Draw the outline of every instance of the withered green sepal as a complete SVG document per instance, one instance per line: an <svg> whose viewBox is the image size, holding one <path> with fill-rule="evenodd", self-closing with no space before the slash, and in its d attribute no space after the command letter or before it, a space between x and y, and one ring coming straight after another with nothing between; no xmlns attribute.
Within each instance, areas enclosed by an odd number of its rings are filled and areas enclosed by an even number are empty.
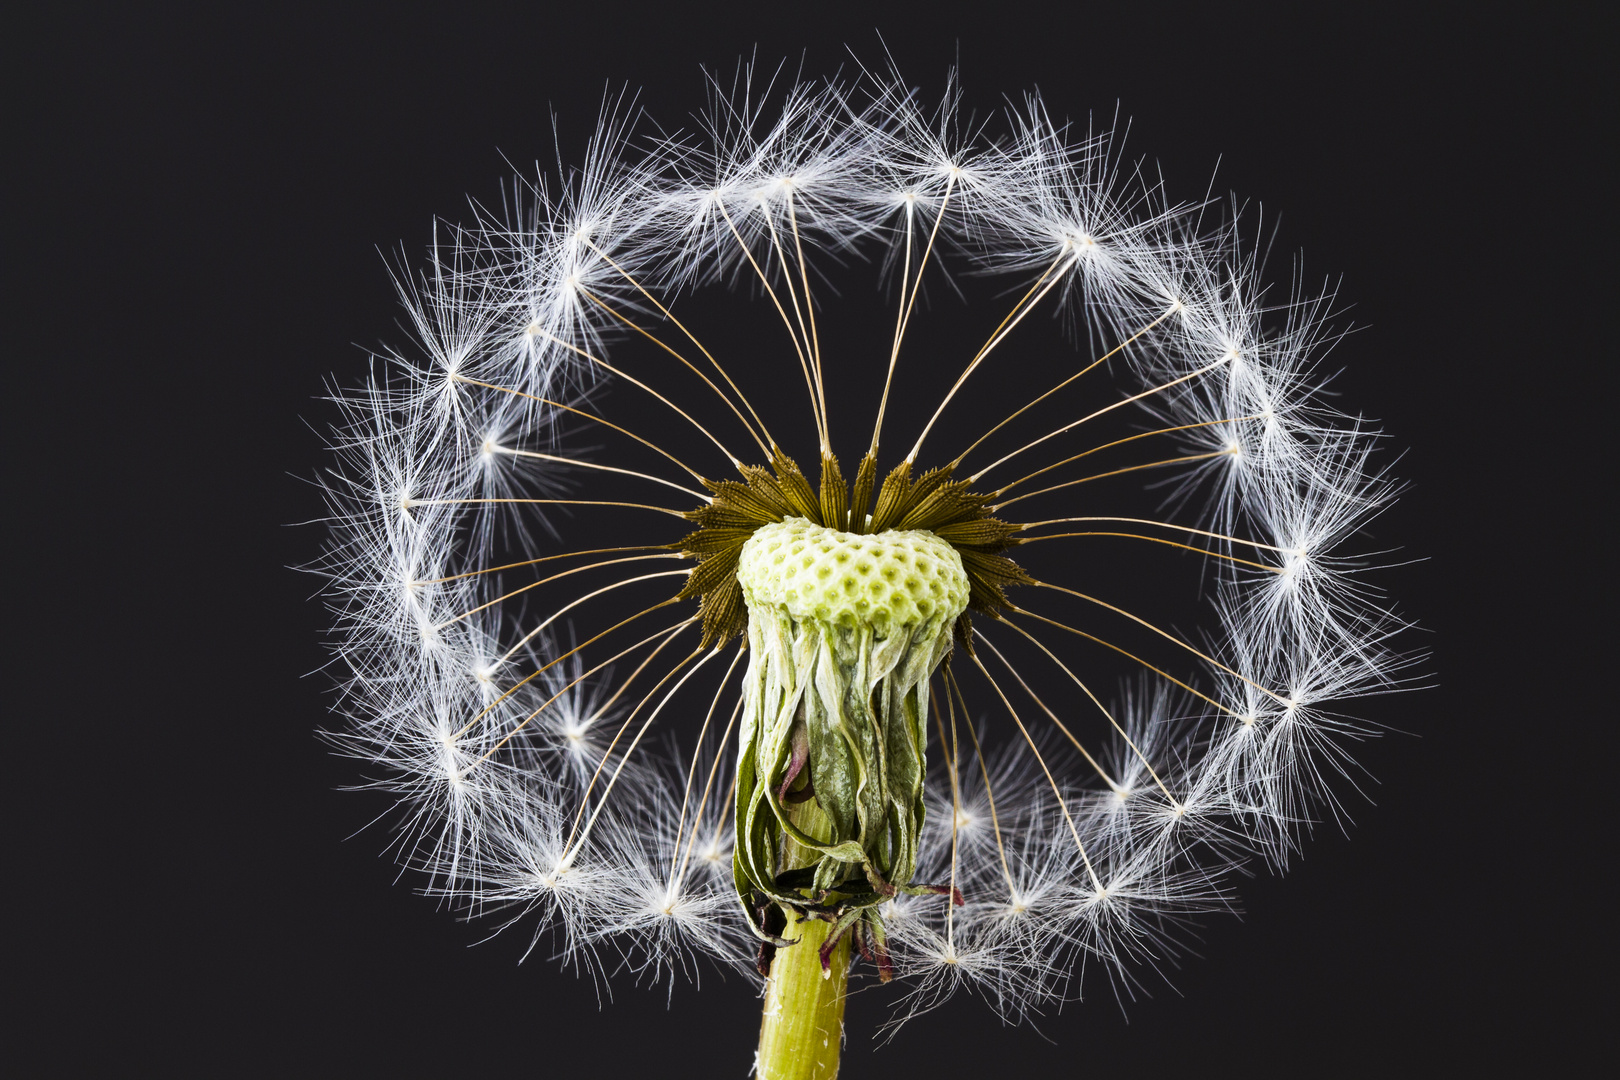
<svg viewBox="0 0 1620 1080"><path fill-rule="evenodd" d="M735 885L747 911L755 893L798 912L848 925L862 912L901 892L935 891L913 883L924 816L923 785L930 676L951 648L952 630L969 601L971 585L957 550L931 533L914 531L861 535L822 528L801 517L764 527L742 547L737 575L748 609L750 660L745 682L736 795ZM813 838L792 823L792 805L810 796L830 822L830 836ZM813 866L784 875L781 854L786 838L818 856Z"/></svg>

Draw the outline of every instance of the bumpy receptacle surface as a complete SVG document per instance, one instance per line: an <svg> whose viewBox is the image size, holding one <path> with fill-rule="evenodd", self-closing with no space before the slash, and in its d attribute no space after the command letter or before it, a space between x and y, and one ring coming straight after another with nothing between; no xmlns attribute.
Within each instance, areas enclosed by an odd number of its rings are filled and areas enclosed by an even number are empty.
<svg viewBox="0 0 1620 1080"><path fill-rule="evenodd" d="M799 517L761 527L742 548L737 576L751 608L779 608L797 620L810 619L847 629L866 624L881 634L893 627L952 621L967 607L970 586L959 555L950 544L925 531L890 531L869 535L845 533L819 526Z"/></svg>

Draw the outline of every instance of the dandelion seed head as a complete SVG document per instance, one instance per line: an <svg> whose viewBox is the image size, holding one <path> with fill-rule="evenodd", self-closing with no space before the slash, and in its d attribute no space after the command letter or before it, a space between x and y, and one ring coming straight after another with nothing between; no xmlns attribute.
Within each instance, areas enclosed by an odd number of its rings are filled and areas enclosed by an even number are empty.
<svg viewBox="0 0 1620 1080"><path fill-rule="evenodd" d="M1332 405L1318 367L1338 341L1333 290L1268 292L1253 230L1238 207L1176 201L1122 158L1121 132L1055 120L1035 94L992 121L965 111L954 77L934 105L893 74L764 89L746 69L731 88L716 79L694 132L642 131L627 98L610 98L582 155L514 186L499 212L476 207L469 225L438 223L423 267L394 269L415 345L376 357L368 382L339 396L326 489L336 524L321 563L334 613L340 718L328 735L399 801L397 851L427 875L429 892L472 915L502 910L565 964L657 982L697 977L696 956L749 973L770 903L843 925L899 984L896 1023L965 990L1011 1021L1077 993L1088 969L1122 980L1174 956L1186 920L1232 907L1228 879L1253 858L1282 867L1344 788L1348 743L1371 733L1349 702L1400 684L1411 663L1390 644L1400 631L1359 538L1395 495L1370 425ZM839 382L820 352L868 266L889 303L871 379ZM744 358L711 346L698 296L752 306L783 336ZM1161 575L1110 562L1109 543L1194 567L1197 614L1154 610ZM919 355L908 322L942 318L952 288L965 297L963 356ZM1059 375L1029 358L1027 337L1054 314L1080 349ZM849 414L882 397L868 445L833 446ZM1028 406L1004 418L983 385L1028 376ZM623 514L610 543L573 544L572 519ZM614 407L631 394L672 424L673 437ZM946 428L966 414L984 435L964 450ZM995 281L991 309L967 285Z"/></svg>

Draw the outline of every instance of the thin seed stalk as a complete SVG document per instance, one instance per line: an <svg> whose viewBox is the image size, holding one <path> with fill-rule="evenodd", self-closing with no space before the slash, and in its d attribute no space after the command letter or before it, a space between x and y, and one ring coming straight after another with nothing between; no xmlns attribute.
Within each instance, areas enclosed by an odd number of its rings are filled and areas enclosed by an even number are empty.
<svg viewBox="0 0 1620 1080"><path fill-rule="evenodd" d="M832 1080L837 1076L842 1040L851 936L847 932L831 953L827 970L823 970L819 953L833 925L825 920L801 919L788 911L782 936L798 944L776 949L767 986L756 1068L758 1080ZM813 837L825 840L831 836L831 823L812 799L796 806L790 815L794 825ZM815 864L819 855L786 838L783 863L785 871Z"/></svg>

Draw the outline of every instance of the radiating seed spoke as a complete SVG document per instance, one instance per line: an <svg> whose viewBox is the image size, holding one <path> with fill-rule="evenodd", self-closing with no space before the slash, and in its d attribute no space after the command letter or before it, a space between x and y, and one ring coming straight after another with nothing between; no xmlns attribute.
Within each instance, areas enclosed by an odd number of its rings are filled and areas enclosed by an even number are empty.
<svg viewBox="0 0 1620 1080"><path fill-rule="evenodd" d="M1020 526L1021 531L1057 524L1084 523L1120 523L1145 525L1177 530L1187 533L1247 546L1262 550L1284 553L1284 549L1271 545L1230 535L1168 522L1130 517L1108 516L1073 516L1030 523ZM1048 537L1024 537L1028 541L1043 539Z"/></svg>
<svg viewBox="0 0 1620 1080"><path fill-rule="evenodd" d="M694 828L688 842L676 885L683 879L690 861L697 834L712 786L720 765L724 759L724 749L728 744L730 734L744 704L744 695L739 695L729 720L718 742L716 751L694 819ZM730 791L721 805L721 816L716 827L716 838L722 832L729 807ZM732 783L735 784L735 769Z"/></svg>
<svg viewBox="0 0 1620 1080"><path fill-rule="evenodd" d="M1081 531L1077 532L1050 534L1034 537L1020 537L1018 541L1020 545L1041 541L1065 538L1104 537L1125 538L1146 541L1206 555L1226 561L1280 574L1285 572L1284 568L1229 555L1208 549L1161 538L1132 533L1109 531Z"/></svg>
<svg viewBox="0 0 1620 1080"><path fill-rule="evenodd" d="M1018 682L1028 695L1064 735L1109 788L1117 793L1122 790L1118 784L1054 712L1027 683L1007 658L986 638L985 643ZM1112 723L1113 717L1083 682L1075 678L1077 684L1087 696Z"/></svg>
<svg viewBox="0 0 1620 1080"><path fill-rule="evenodd" d="M614 787L625 766L639 745L646 732L667 704L680 690L710 659L719 654L719 649L711 649L697 661L665 695L658 705L650 712L630 744L623 753L597 804L573 848L575 852L587 840L595 822L611 796ZM677 665L676 671L691 662L692 656ZM637 707L638 711L658 688L656 687ZM564 861L568 861L569 855L565 849Z"/></svg>
<svg viewBox="0 0 1620 1080"><path fill-rule="evenodd" d="M1086 684L1042 642L1028 631L1007 619L1003 618L1000 623L1018 632L1035 645L1078 686L1104 716L1148 772L1173 807L1180 808L1180 803L1172 794L1150 762L1125 729ZM1057 717L1048 708L1047 713L1082 754L1101 772L1100 768ZM1122 790L1115 781L1104 776L1105 780L1117 794ZM1021 676L1009 665L1015 676L1023 683Z"/></svg>
<svg viewBox="0 0 1620 1080"><path fill-rule="evenodd" d="M1234 417L1163 428L1139 433L1096 446L1046 466L1001 487L995 494L1000 495L1041 475L1096 453L1145 438L1230 423L1240 422L1259 418L1255 415Z"/></svg>
<svg viewBox="0 0 1620 1080"><path fill-rule="evenodd" d="M678 602L679 597L673 597L658 604L653 605L616 623L538 668L509 688L488 704L452 736L452 741L458 740L492 709L498 706L536 677L597 641L641 617ZM649 637L632 649L653 638Z"/></svg>
<svg viewBox="0 0 1620 1080"><path fill-rule="evenodd" d="M488 750L461 772L462 777L483 762L491 757L522 731L549 706L585 679L660 636L665 638L664 645L680 630L696 620L686 620L647 637L579 675L528 715ZM476 718L458 732L456 738L465 733L476 722ZM662 643L651 655L655 656L663 647ZM489 710L487 706L479 715Z"/></svg>
<svg viewBox="0 0 1620 1080"><path fill-rule="evenodd" d="M708 495L668 480L635 470L606 465L575 458L501 446L491 446L491 452L512 456L543 460L589 469L631 476L669 487L692 497L701 503L712 501Z"/></svg>
<svg viewBox="0 0 1620 1080"><path fill-rule="evenodd" d="M994 348L1012 332L1034 308L1062 279L1062 273L1057 274L1043 286L1040 285L1064 257L1065 253L1061 254L1043 273L1031 290L1024 296L970 361L967 367L950 388L924 428L906 460L914 462L927 435L957 392ZM1069 269L1078 263L1077 257L1071 261ZM1036 293L1031 300L1030 293Z"/></svg>
<svg viewBox="0 0 1620 1080"><path fill-rule="evenodd" d="M679 559L683 557L680 553L659 553L625 557L593 563L569 569L520 587L435 625L432 630L438 631L480 612L543 585L573 575L608 566L637 561Z"/></svg>
<svg viewBox="0 0 1620 1080"><path fill-rule="evenodd" d="M1001 830L988 768L973 724L969 721L966 725L972 742L984 785L993 833L1010 900L1016 896L1018 890L1011 874ZM965 720L970 716L959 686L948 666L945 670L945 676L948 687L963 715Z"/></svg>
<svg viewBox="0 0 1620 1080"><path fill-rule="evenodd" d="M1176 678L1155 665L1111 642L1032 611L1009 604L1006 610L1016 614L1025 615L1096 643L1116 652L1229 715L1237 717L1238 713L1181 680Z"/></svg>
<svg viewBox="0 0 1620 1080"><path fill-rule="evenodd" d="M1180 307L1172 308L1130 336L1114 348L1028 403L988 430L955 459L957 466L970 453L986 440L1022 414L1058 392L1119 353L1156 326Z"/></svg>
<svg viewBox="0 0 1620 1080"><path fill-rule="evenodd" d="M658 445L610 421L572 406L536 395L456 374L451 376L454 380L499 392L528 399L586 419L614 430L657 452L696 479L703 480L704 476Z"/></svg>
<svg viewBox="0 0 1620 1080"><path fill-rule="evenodd" d="M700 378L732 411L761 451L768 454L768 450L758 434L733 401L702 372L679 352L648 330L641 326L589 291L582 289L584 295L624 325L635 331L679 361Z"/></svg>
<svg viewBox="0 0 1620 1080"><path fill-rule="evenodd" d="M952 800L951 849L949 884L946 907L947 927L947 948L954 957L954 911L957 892L958 832L962 811L957 769L956 713L954 701L947 695L947 710L950 715L950 736L948 741L945 727L940 715L937 698L931 698L934 715L940 734L941 754L944 755L948 746L950 756L946 763Z"/></svg>
<svg viewBox="0 0 1620 1080"><path fill-rule="evenodd" d="M562 607L514 644L500 659L501 664L507 662L514 654L548 626L573 608L613 590L644 581L673 576L689 576L690 571L669 571L629 578L590 592Z"/></svg>
<svg viewBox="0 0 1620 1080"><path fill-rule="evenodd" d="M788 332L802 369L809 394L818 439L823 446L827 445L827 433L818 405L814 382L804 350L780 300L766 275L737 229L725 207L723 199L717 199L716 204L744 256L754 270L780 316Z"/></svg>
<svg viewBox="0 0 1620 1080"><path fill-rule="evenodd" d="M743 463L715 436L688 413L672 402L666 397L643 382L598 358L586 350L542 330L540 335L611 373L620 377L650 394L690 423L719 449L735 468Z"/></svg>
<svg viewBox="0 0 1620 1080"><path fill-rule="evenodd" d="M790 185L787 198L787 205L804 295L804 303L809 326L811 353L814 364L819 402L824 426L830 426L825 389L825 378L819 345L819 335L815 319L814 304L808 277L807 262L804 255L797 221L794 192ZM830 452L830 446L823 447Z"/></svg>
<svg viewBox="0 0 1620 1080"><path fill-rule="evenodd" d="M589 797L619 741L634 720L641 707L659 687L702 650L695 651L678 663L641 701L627 716L600 757L585 790L580 797L580 803L573 820L568 843L564 844L565 854L576 835L585 809L589 802ZM664 649L678 636L678 632L696 620L689 620L670 629L663 640L620 684L611 697L593 712L589 722L593 723L608 711Z"/></svg>
<svg viewBox="0 0 1620 1080"><path fill-rule="evenodd" d="M1015 723L1046 777L1093 885L1100 894L1104 890L1094 869L1076 828L1065 800L1044 758L1007 697L976 655L969 654L975 665L995 691ZM982 634L975 629L974 634L982 639Z"/></svg>
<svg viewBox="0 0 1620 1080"><path fill-rule="evenodd" d="M745 654L745 650L739 647L730 665L720 681L695 741L693 754L686 776L676 834L672 850L669 886L672 890L675 884L680 853L680 839L683 834L691 789L707 731L721 697L737 664ZM701 818L701 807L694 817L694 837ZM717 753L717 759L724 755Z"/></svg>
<svg viewBox="0 0 1620 1080"><path fill-rule="evenodd" d="M905 204L906 241L895 327L887 373L876 416L868 454L875 457L879 448L881 429L898 356L907 309L915 211L915 198L908 192Z"/></svg>
<svg viewBox="0 0 1620 1080"><path fill-rule="evenodd" d="M1032 581L1035 586L1061 592L1105 608L1133 621L1203 660L1213 667L1237 678L1286 706L1290 704L1287 698L1257 683L1173 635L1136 615L1108 602L1078 591L1040 581Z"/></svg>
<svg viewBox="0 0 1620 1080"><path fill-rule="evenodd" d="M579 556L632 551L650 551L662 549L664 545L635 545L597 549L586 549L547 556L435 578L411 583L415 585L440 584L472 577L535 565L540 563Z"/></svg>
<svg viewBox="0 0 1620 1080"><path fill-rule="evenodd" d="M660 301L616 262L592 243L586 241L589 245L667 318L699 349L725 380L747 409L767 442L774 446L776 442L763 421L747 397L701 341Z"/></svg>
<svg viewBox="0 0 1620 1080"><path fill-rule="evenodd" d="M1080 478L1016 496L994 505L991 509L996 512L1023 500L1093 481L1150 469L1211 459L1217 457L1230 456L1232 451L1224 449L1200 454L1180 456L1116 469Z"/></svg>
<svg viewBox="0 0 1620 1080"><path fill-rule="evenodd" d="M622 501L539 498L462 498L458 499L402 499L401 508L407 510L420 506L445 505L498 505L505 504L599 506L609 506L654 511L685 519L686 512L653 505Z"/></svg>
<svg viewBox="0 0 1620 1080"><path fill-rule="evenodd" d="M1023 453L1047 441L1126 405L1163 392L1175 386L1207 373L1227 363L1227 358L1223 357L1190 373L1119 400L1055 430L1005 455L968 478L970 483L975 483L987 473Z"/></svg>
<svg viewBox="0 0 1620 1080"><path fill-rule="evenodd" d="M911 287L908 299L906 295L906 282L902 280L902 299L904 312L893 346L890 365L890 376L893 371L914 306L940 228L950 202L957 176L954 169L949 176L944 194ZM877 431L875 428L872 448L874 455L877 448ZM908 258L910 238L910 211L908 205ZM881 427L882 417L881 410L877 426ZM884 396L886 401L888 390L886 382ZM911 460L916 459L914 450Z"/></svg>

